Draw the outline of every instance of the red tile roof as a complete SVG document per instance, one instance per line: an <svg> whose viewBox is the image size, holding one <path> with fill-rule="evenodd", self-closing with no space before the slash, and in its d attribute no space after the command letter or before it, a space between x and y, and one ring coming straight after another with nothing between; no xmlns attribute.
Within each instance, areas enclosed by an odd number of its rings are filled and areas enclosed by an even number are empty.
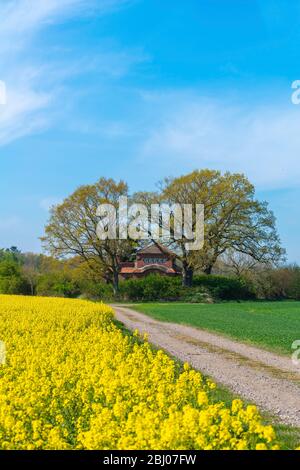
<svg viewBox="0 0 300 470"><path fill-rule="evenodd" d="M138 254L165 254L174 257L175 255L175 253L171 251L166 247L157 242L147 246L139 250L138 249Z"/></svg>
<svg viewBox="0 0 300 470"><path fill-rule="evenodd" d="M121 274L126 273L132 273L136 271L136 268L132 267L127 267L123 266L125 267L121 267L121 271L120 272Z"/></svg>
<svg viewBox="0 0 300 470"><path fill-rule="evenodd" d="M171 274L178 273L175 269L158 264L151 264L139 268L122 266L121 269L120 274L121 274L144 273L145 271L152 270L159 270L166 273Z"/></svg>

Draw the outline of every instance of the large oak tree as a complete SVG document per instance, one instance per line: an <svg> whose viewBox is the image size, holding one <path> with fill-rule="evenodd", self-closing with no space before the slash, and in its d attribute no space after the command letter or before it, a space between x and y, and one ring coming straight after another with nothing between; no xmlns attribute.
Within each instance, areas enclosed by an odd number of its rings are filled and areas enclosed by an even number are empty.
<svg viewBox="0 0 300 470"><path fill-rule="evenodd" d="M283 259L284 254L276 228L275 217L268 207L267 203L258 201L255 197L255 188L243 174L222 173L218 171L208 170L198 170L177 178L168 178L162 183L161 200L171 205L176 204L192 204L195 210L196 204L203 204L205 225L204 230L204 245L200 250L188 251L185 246L187 241L184 237L180 240L173 240L177 253L183 268L183 283L189 287L192 283L192 278L195 270L210 274L219 257L229 250L244 254L260 263L275 264ZM192 229L195 229L195 214Z"/></svg>
<svg viewBox="0 0 300 470"><path fill-rule="evenodd" d="M125 240L100 240L97 235L97 227L99 220L97 209L100 204L112 204L117 210L120 197L128 195L128 187L124 181L116 182L112 179L101 178L97 183L80 187L60 204L52 208L49 222L45 229L45 235L42 239L44 247L52 255L59 258L63 258L71 256L78 256L82 258L90 269L99 277L113 283L115 294L118 290L120 266L121 260L132 252L132 242Z"/></svg>

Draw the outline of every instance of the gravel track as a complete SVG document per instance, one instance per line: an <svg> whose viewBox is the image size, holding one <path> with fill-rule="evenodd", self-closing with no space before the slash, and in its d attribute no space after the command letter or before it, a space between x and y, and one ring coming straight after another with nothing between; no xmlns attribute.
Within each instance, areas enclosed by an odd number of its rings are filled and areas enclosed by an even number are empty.
<svg viewBox="0 0 300 470"><path fill-rule="evenodd" d="M242 343L237 342L217 334L191 327L172 323L162 322L154 319L125 306L113 305L116 318L130 330L138 329L142 333L147 333L151 343L165 350L169 353L183 361L188 362L196 369L213 378L216 382L225 386L233 392L257 404L261 409L269 412L276 416L284 423L300 427L300 368L293 364L291 358L282 356Z"/></svg>

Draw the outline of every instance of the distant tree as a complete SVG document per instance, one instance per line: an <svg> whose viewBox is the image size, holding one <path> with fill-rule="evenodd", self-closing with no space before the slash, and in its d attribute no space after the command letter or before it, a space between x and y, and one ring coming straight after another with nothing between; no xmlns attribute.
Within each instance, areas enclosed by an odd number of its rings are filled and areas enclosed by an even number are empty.
<svg viewBox="0 0 300 470"><path fill-rule="evenodd" d="M31 295L35 294L37 284L40 273L42 259L42 255L40 255L33 253L26 253L22 255L22 265L21 270L24 278L28 283L30 287L30 291Z"/></svg>
<svg viewBox="0 0 300 470"><path fill-rule="evenodd" d="M22 276L21 267L17 261L12 258L13 257L8 256L1 259L0 264L0 293L5 294L28 294L29 290L29 287L24 277Z"/></svg>
<svg viewBox="0 0 300 470"><path fill-rule="evenodd" d="M293 269L293 275L292 280L289 287L288 292L290 297L296 300L300 300L300 268L296 266L294 266Z"/></svg>
<svg viewBox="0 0 300 470"><path fill-rule="evenodd" d="M10 247L12 248L0 249L0 261L3 260L10 260L19 264L21 264L22 260L22 254L20 250L16 247L14 246Z"/></svg>
<svg viewBox="0 0 300 470"><path fill-rule="evenodd" d="M239 277L241 277L250 271L252 271L259 267L259 262L252 257L252 256L229 249L224 255L220 261L222 262L223 268Z"/></svg>

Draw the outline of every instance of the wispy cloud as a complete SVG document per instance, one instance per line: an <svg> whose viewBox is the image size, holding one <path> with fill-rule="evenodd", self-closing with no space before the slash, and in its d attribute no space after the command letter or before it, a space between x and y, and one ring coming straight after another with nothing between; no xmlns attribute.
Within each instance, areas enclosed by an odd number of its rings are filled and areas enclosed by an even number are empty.
<svg viewBox="0 0 300 470"><path fill-rule="evenodd" d="M44 129L47 126L48 120L39 112L45 108L51 103L51 96L43 93L37 93L29 89L15 89L9 91L7 95L7 105L4 106L0 113L0 144L7 144L13 140L34 132Z"/></svg>
<svg viewBox="0 0 300 470"><path fill-rule="evenodd" d="M300 107L292 106L288 101L286 106L272 104L263 106L256 103L256 105L236 104L193 96L187 96L166 93L160 96L146 96L146 101L153 99L157 113L153 120L156 126L151 126L144 140L141 150L141 156L145 159L156 159L156 165L164 165L164 170L171 167L173 171L180 172L182 167L192 169L196 168L211 167L226 170L243 172L261 188L278 188L299 184L300 172Z"/></svg>
<svg viewBox="0 0 300 470"><path fill-rule="evenodd" d="M44 50L46 60L34 54L40 31L49 26L81 15L102 15L110 13L121 7L131 4L133 0L7 0L1 2L0 9L1 26L0 33L0 80L5 81L7 88L7 102L5 106L0 105L0 145L4 145L20 137L43 130L49 126L59 107L59 99L68 79L77 75L96 69L104 76L120 77L127 72L132 65L142 60L142 56L137 53L131 54L125 51L97 51L97 58L79 56L75 61L67 57L62 61L62 53L50 57ZM71 94L65 94L69 99Z"/></svg>
<svg viewBox="0 0 300 470"><path fill-rule="evenodd" d="M26 32L32 32L54 22L63 20L68 16L87 14L93 13L100 14L104 14L133 2L130 0L62 0L4 0L0 8L1 22L1 35L6 35L12 33L17 36Z"/></svg>

